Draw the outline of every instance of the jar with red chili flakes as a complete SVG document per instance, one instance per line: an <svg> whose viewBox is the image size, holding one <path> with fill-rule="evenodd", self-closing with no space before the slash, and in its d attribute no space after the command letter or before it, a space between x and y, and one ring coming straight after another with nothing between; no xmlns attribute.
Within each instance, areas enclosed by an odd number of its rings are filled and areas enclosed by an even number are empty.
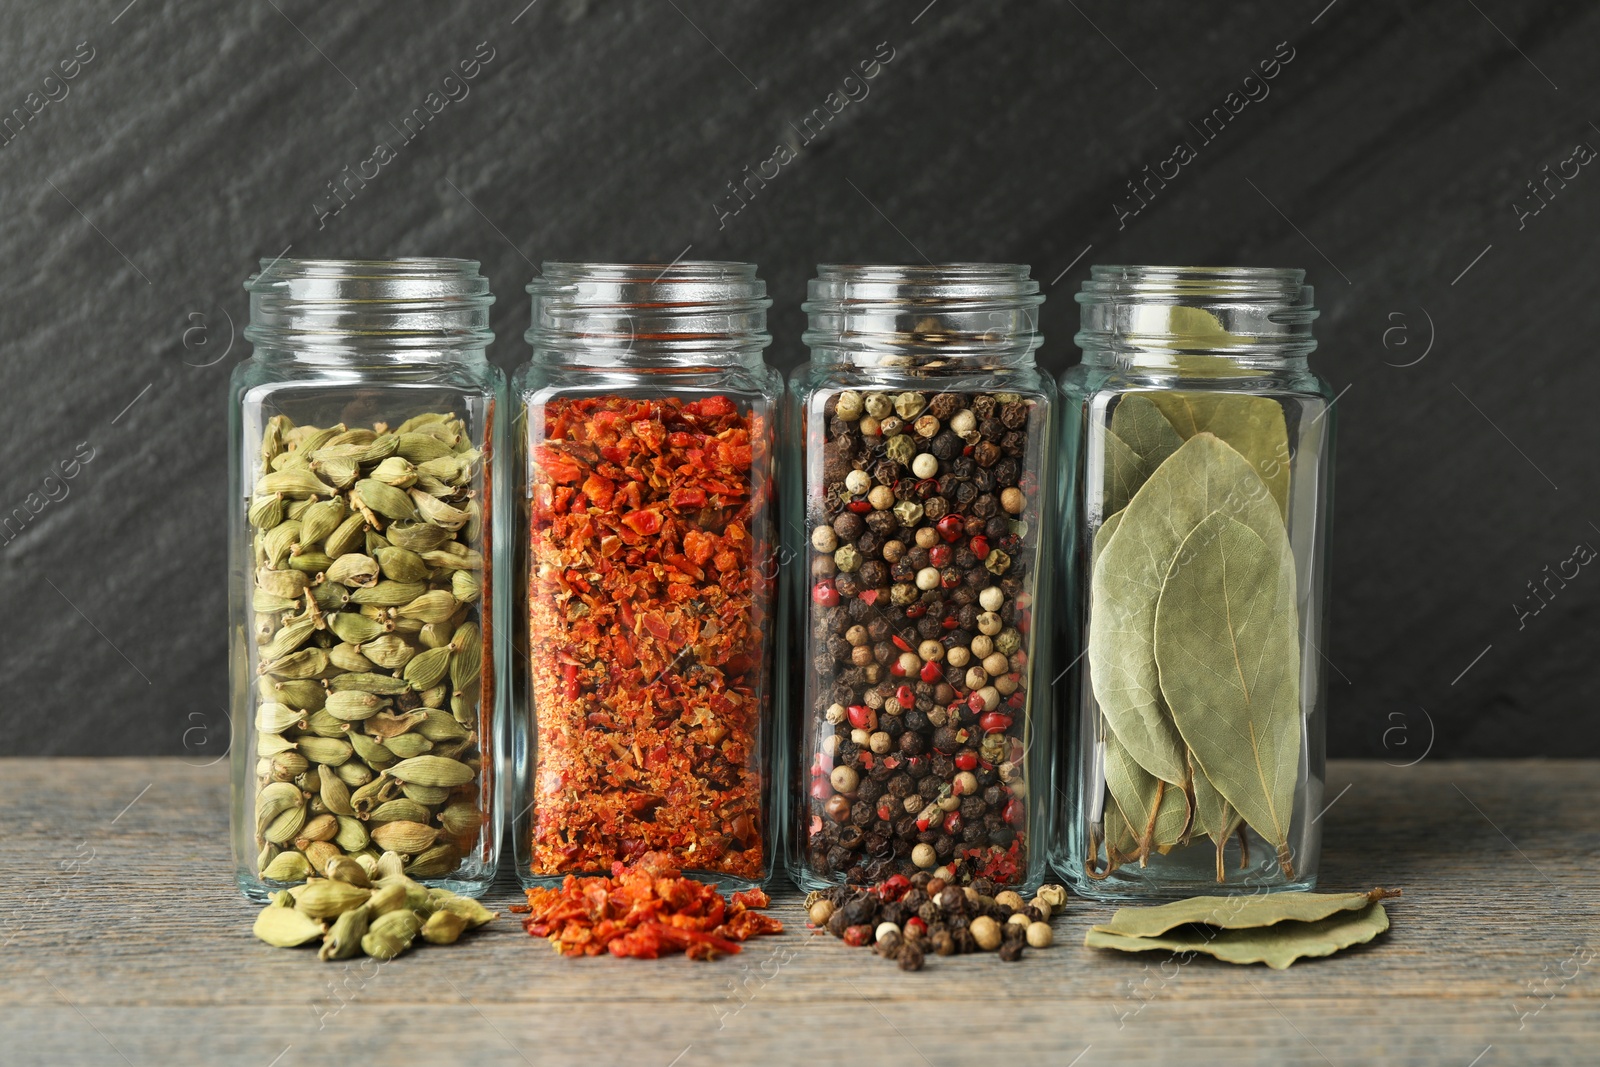
<svg viewBox="0 0 1600 1067"><path fill-rule="evenodd" d="M798 448L785 527L795 561L794 612L805 620L796 640L797 739L792 874L801 887L864 883L927 869L956 884L1037 885L1045 874L1051 740L1034 637L1039 630L1049 492L1043 492L1055 387L1037 366L1039 288L1024 265L954 264L933 266L822 266L809 288L807 341L813 358L790 378L793 429Z"/></svg>
<svg viewBox="0 0 1600 1067"><path fill-rule="evenodd" d="M739 889L767 880L774 855L772 682L775 589L774 436L782 379L763 362L769 300L752 264L682 261L671 265L548 263L533 284L532 358L514 377L522 522L520 579L527 595L520 622L517 788L516 858L524 885L548 884L570 874L603 873L647 853L662 854L688 874Z"/></svg>

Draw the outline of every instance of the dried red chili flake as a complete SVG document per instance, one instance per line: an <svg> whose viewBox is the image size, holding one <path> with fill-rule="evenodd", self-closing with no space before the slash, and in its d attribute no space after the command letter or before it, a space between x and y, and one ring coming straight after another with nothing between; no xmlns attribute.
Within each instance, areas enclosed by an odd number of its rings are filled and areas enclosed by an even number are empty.
<svg viewBox="0 0 1600 1067"><path fill-rule="evenodd" d="M648 852L630 865L614 863L612 876L567 877L559 888L526 889L528 904L523 925L532 936L546 937L558 953L569 956L610 954L620 957L651 958L683 952L692 959L709 959L741 951L740 942L759 935L782 933L781 922L759 911L771 901L761 888L735 893L727 900L713 886L682 876L669 855Z"/></svg>
<svg viewBox="0 0 1600 1067"><path fill-rule="evenodd" d="M536 730L531 873L543 876L599 871L649 852L664 852L680 867L753 878L763 875L765 822L758 743L764 714L772 581L767 428L760 414L743 414L729 397L646 399L602 396L552 399L542 410L543 439L531 447L530 680ZM632 944L665 943L663 933L641 934Z"/></svg>

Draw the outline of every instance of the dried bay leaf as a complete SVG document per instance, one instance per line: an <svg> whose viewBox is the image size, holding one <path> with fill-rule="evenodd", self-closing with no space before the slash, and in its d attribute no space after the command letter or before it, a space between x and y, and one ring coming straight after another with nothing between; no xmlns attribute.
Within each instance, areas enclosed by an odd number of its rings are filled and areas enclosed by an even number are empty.
<svg viewBox="0 0 1600 1067"><path fill-rule="evenodd" d="M1154 906L1119 907L1109 922L1094 926L1095 930L1131 937L1154 937L1188 924L1201 924L1227 929L1240 929L1269 926L1288 921L1309 922L1326 919L1342 911L1360 910L1370 904L1399 895L1399 891L1378 887L1369 892L1321 893L1298 891L1229 895L1198 896Z"/></svg>
<svg viewBox="0 0 1600 1067"><path fill-rule="evenodd" d="M1273 523L1264 537L1219 509L1197 524L1175 557L1161 591L1155 619L1154 648L1162 695L1181 736L1207 778L1256 831L1275 846L1284 875L1294 876L1288 843L1301 751L1298 626L1292 553L1283 526ZM1118 543L1130 534L1125 518Z"/></svg>
<svg viewBox="0 0 1600 1067"><path fill-rule="evenodd" d="M1149 472L1138 455L1114 433L1108 430L1104 436L1106 462L1102 514L1109 514L1122 510L1148 476Z"/></svg>
<svg viewBox="0 0 1600 1067"><path fill-rule="evenodd" d="M1092 569L1088 659L1095 698L1117 736L1140 766L1166 782L1186 782L1188 773L1184 741L1163 701L1154 645L1156 606L1167 575L1190 533L1208 516L1221 509L1264 538L1285 536L1281 517L1263 483L1243 457L1213 435L1198 432L1161 464L1134 496Z"/></svg>
<svg viewBox="0 0 1600 1067"><path fill-rule="evenodd" d="M1181 785L1167 783L1151 775L1132 758L1113 732L1108 731L1104 739L1103 763L1109 797L1108 809L1115 806L1136 839L1135 854L1143 867L1152 850L1164 855L1183 839L1189 828L1191 807Z"/></svg>
<svg viewBox="0 0 1600 1067"><path fill-rule="evenodd" d="M1328 918L1308 922L1289 920L1270 925L1218 930L1210 925L1185 925L1158 936L1136 937L1110 931L1104 927L1093 927L1086 933L1085 946L1132 952L1163 950L1178 953L1205 953L1223 961L1242 964L1262 962L1275 969L1284 969L1300 958L1326 956L1350 946L1367 942L1389 928L1388 918L1382 903L1370 902L1355 911L1339 911Z"/></svg>
<svg viewBox="0 0 1600 1067"><path fill-rule="evenodd" d="M1123 512L1117 511L1105 519L1097 529L1091 551L1091 569L1102 553L1114 534L1121 521Z"/></svg>
<svg viewBox="0 0 1600 1067"><path fill-rule="evenodd" d="M1189 439L1200 433L1210 433L1227 443L1246 458L1264 482L1283 515L1287 513L1289 470L1288 436L1282 406L1270 397L1249 394L1201 391L1157 391L1145 394L1182 438Z"/></svg>
<svg viewBox="0 0 1600 1067"><path fill-rule="evenodd" d="M1157 394L1135 393L1123 394L1112 414L1110 428L1145 464L1148 470L1152 472L1182 445L1184 439L1151 398Z"/></svg>
<svg viewBox="0 0 1600 1067"><path fill-rule="evenodd" d="M1205 833L1215 844L1217 882L1226 881L1224 853L1228 839L1242 823L1242 819L1201 770L1194 768L1191 755L1191 772L1195 798L1195 816L1192 829ZM1241 866L1245 858L1241 854Z"/></svg>

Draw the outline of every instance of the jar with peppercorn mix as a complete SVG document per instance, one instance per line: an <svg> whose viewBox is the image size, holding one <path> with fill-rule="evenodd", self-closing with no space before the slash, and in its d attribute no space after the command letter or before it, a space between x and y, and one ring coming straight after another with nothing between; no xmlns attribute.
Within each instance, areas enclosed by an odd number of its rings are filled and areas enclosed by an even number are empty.
<svg viewBox="0 0 1600 1067"><path fill-rule="evenodd" d="M792 875L806 889L930 871L957 885L981 878L998 885L1036 886L1045 872L1051 741L1034 638L1040 631L1050 494L1044 488L1055 387L1037 367L1039 288L1024 265L955 264L934 266L822 266L808 289L810 361L791 378L792 462L787 490L794 588L794 762Z"/></svg>
<svg viewBox="0 0 1600 1067"><path fill-rule="evenodd" d="M1095 266L1080 295L1083 361L1064 375L1061 559L1061 662L1074 661L1074 677L1062 683L1072 727L1062 766L1066 810L1053 862L1079 894L1108 900L1314 887L1317 878L1324 774L1325 551L1331 499L1333 392L1307 365L1317 310L1300 269Z"/></svg>
<svg viewBox="0 0 1600 1067"><path fill-rule="evenodd" d="M685 262L660 265L549 263L532 285L531 361L515 374L520 583L526 594L519 620L515 850L520 877L526 886L556 883L568 874L609 873L613 864L655 852L693 875L737 889L768 879L775 847L772 686L775 590L774 433L782 379L763 362L769 300L752 264Z"/></svg>
<svg viewBox="0 0 1600 1067"><path fill-rule="evenodd" d="M380 852L394 851L413 879L473 896L485 892L496 874L501 828L497 696L505 598L495 595L499 494L496 482L506 380L486 358L490 290L475 261L448 259L374 261L275 259L249 280L253 353L233 374L230 431L230 572L233 828L236 881L252 899L352 862L374 871Z"/></svg>

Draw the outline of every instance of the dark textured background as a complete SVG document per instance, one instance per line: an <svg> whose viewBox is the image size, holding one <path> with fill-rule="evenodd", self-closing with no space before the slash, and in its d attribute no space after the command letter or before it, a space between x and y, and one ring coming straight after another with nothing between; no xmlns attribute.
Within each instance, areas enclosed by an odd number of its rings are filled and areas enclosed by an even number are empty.
<svg viewBox="0 0 1600 1067"><path fill-rule="evenodd" d="M1333 550L1331 753L1405 761L1434 755L1600 755L1594 624L1600 577L1584 568L1535 615L1526 587L1600 535L1594 498L1600 304L1594 297L1600 166L1588 166L1521 228L1513 204L1581 141L1600 148L1600 10L1591 4L1470 0L1143 5L905 0L821 6L673 0L606 5L575 0L434 4L106 1L0 5L0 115L10 114L85 40L95 58L0 151L0 493L0 515L20 505L85 441L94 457L0 554L0 753L183 753L203 763L225 747L224 474L227 372L245 354L243 281L259 256L461 255L480 258L497 292L495 361L519 362L528 315L522 287L540 259L736 258L757 261L775 296L773 361L797 362L804 284L818 260L1011 260L1030 263L1047 289L1045 358L1056 369L1075 360L1073 291L1091 261L1304 265L1324 308L1316 366L1343 392ZM1295 58L1152 203L1118 229L1126 180L1161 159L1283 42ZM895 54L879 75L748 207L720 228L715 204L883 41ZM330 179L359 161L485 40L495 59L337 215L317 224Z"/></svg>

